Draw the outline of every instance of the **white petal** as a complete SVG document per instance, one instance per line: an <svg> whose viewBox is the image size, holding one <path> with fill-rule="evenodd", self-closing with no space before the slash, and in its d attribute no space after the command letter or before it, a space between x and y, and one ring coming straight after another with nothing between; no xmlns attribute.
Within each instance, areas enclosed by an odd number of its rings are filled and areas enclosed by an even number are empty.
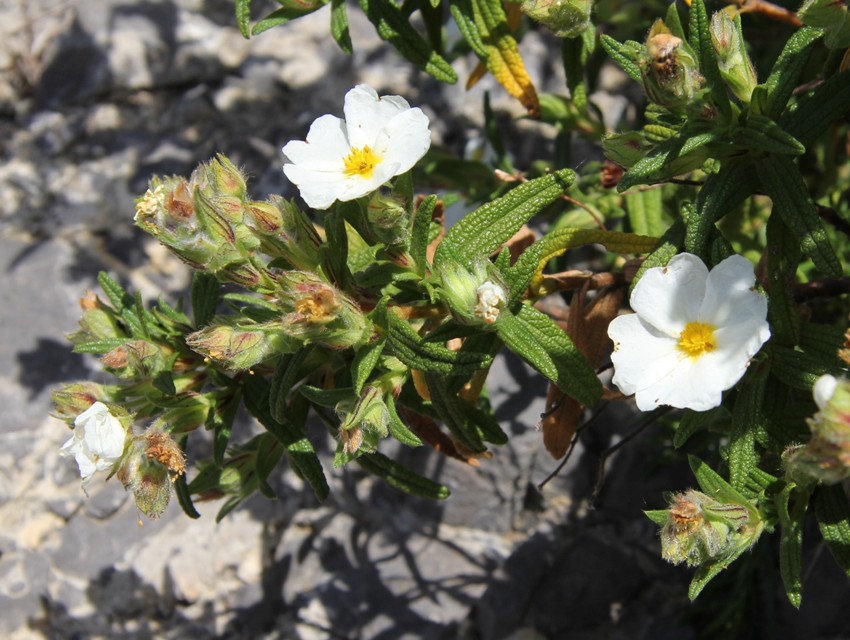
<svg viewBox="0 0 850 640"><path fill-rule="evenodd" d="M431 140L428 117L416 107L398 115L386 124L381 137L376 143L376 151L382 158L382 163L395 166L391 177L404 173L412 168L417 161L423 157L430 147Z"/></svg>
<svg viewBox="0 0 850 640"><path fill-rule="evenodd" d="M110 414L106 416L100 416L97 420L89 422L86 428L84 439L85 446L93 455L108 461L112 463L119 459L123 452L126 437L126 433L117 418Z"/></svg>
<svg viewBox="0 0 850 640"><path fill-rule="evenodd" d="M706 411L721 404L723 387L717 384L713 375L714 369L705 356L695 359L682 355L677 364L668 374L651 385L637 392L636 399L639 408L646 411L662 404L678 408L686 408L698 411Z"/></svg>
<svg viewBox="0 0 850 640"><path fill-rule="evenodd" d="M351 149L348 141L346 123L333 115L324 115L313 122L307 135L306 141L291 141L283 147L283 153L289 162L307 168L313 168L319 170L328 170L332 169L343 170L343 158L349 154Z"/></svg>
<svg viewBox="0 0 850 640"><path fill-rule="evenodd" d="M609 325L608 334L615 344L615 349L611 356L615 371L613 381L622 392L627 395L633 394L663 378L676 366L681 355L677 348L677 342L646 323L636 314L616 317ZM648 409L640 407L643 411Z"/></svg>
<svg viewBox="0 0 850 640"><path fill-rule="evenodd" d="M630 305L645 321L669 336L677 339L686 323L697 320L704 295L708 270L702 261L692 254L685 253L674 256L666 267L651 268L644 274L636 286L630 298Z"/></svg>
<svg viewBox="0 0 850 640"><path fill-rule="evenodd" d="M813 388L813 393L814 399L819 409L823 410L834 394L838 384L838 380L834 376L827 374L818 378Z"/></svg>
<svg viewBox="0 0 850 640"><path fill-rule="evenodd" d="M699 320L720 327L738 322L744 318L753 317L764 320L767 314L767 299L755 289L755 278L752 264L743 256L733 255L715 266L708 275L705 295L699 315Z"/></svg>
<svg viewBox="0 0 850 640"><path fill-rule="evenodd" d="M344 102L344 111L349 139L352 147L359 148L366 146L374 147L376 138L382 129L397 115L410 109L408 102L399 96L384 96L379 98L375 90L366 85L357 85L346 94Z"/></svg>
<svg viewBox="0 0 850 640"><path fill-rule="evenodd" d="M74 456L81 448L81 441L77 439L76 435L72 435L62 446L59 451L60 456L65 457Z"/></svg>
<svg viewBox="0 0 850 640"><path fill-rule="evenodd" d="M97 467L93 459L88 456L83 451L79 451L75 456L75 460L78 465L81 477L84 482L92 476L97 471Z"/></svg>
<svg viewBox="0 0 850 640"><path fill-rule="evenodd" d="M329 208L335 201L339 199L345 188L347 177L342 170L316 170L293 164L284 164L283 171L289 180L298 186L300 195L311 208L321 210Z"/></svg>

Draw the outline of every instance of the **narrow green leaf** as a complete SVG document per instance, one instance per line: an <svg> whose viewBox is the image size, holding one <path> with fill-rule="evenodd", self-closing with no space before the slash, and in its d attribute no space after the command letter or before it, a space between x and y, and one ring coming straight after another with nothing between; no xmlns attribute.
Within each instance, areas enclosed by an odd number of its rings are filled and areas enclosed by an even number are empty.
<svg viewBox="0 0 850 640"><path fill-rule="evenodd" d="M363 346L357 350L351 366L352 382L355 395L359 396L366 381L371 374L378 362L386 343L386 338L384 336L378 340Z"/></svg>
<svg viewBox="0 0 850 640"><path fill-rule="evenodd" d="M794 89L798 84L816 42L822 35L820 30L804 26L790 37L764 84L767 94L764 115L771 118L778 118L785 109Z"/></svg>
<svg viewBox="0 0 850 640"><path fill-rule="evenodd" d="M656 524L663 527L667 523L668 517L668 512L665 508L661 510L652 510L644 511L645 515Z"/></svg>
<svg viewBox="0 0 850 640"><path fill-rule="evenodd" d="M536 362L527 360L530 365L536 368L564 392L585 406L592 407L601 395L602 387L592 366L572 342L567 334L549 317L530 306L522 305L518 314L511 318L509 312L503 311L496 325L508 322L508 330L499 328L500 338L508 337L519 350L516 355L525 358L523 351L536 358L539 351L528 345L534 341L545 352L555 369L554 374L546 361Z"/></svg>
<svg viewBox="0 0 850 640"><path fill-rule="evenodd" d="M744 384L739 385L738 393L733 410L727 461L729 467L730 483L737 491L742 491L747 481L749 470L757 467L759 459L755 446L755 437L757 429L765 422L762 408L769 371L769 367L763 367L754 373L749 375Z"/></svg>
<svg viewBox="0 0 850 640"><path fill-rule="evenodd" d="M697 154L705 146L719 139L719 133L715 130L699 133L683 131L673 137L659 144L629 169L617 185L617 191L622 192L634 186L662 181L669 178L686 173L702 166L709 156L704 150Z"/></svg>
<svg viewBox="0 0 850 640"><path fill-rule="evenodd" d="M802 563L803 541L803 527L808 501L808 494L802 495L793 491L795 485L789 484L775 499L781 532L780 541L780 571L789 601L796 608L800 607L802 596ZM796 499L791 503L792 494Z"/></svg>
<svg viewBox="0 0 850 640"><path fill-rule="evenodd" d="M749 504L748 500L719 475L708 465L695 456L688 456L690 466L703 492L721 502L728 503L732 503L744 505Z"/></svg>
<svg viewBox="0 0 850 640"><path fill-rule="evenodd" d="M525 324L515 315L507 311L503 311L496 325L499 337L512 352L519 356L548 379L555 380L558 376L558 370L547 350L534 337L526 328Z"/></svg>
<svg viewBox="0 0 850 640"><path fill-rule="evenodd" d="M177 476L174 480L174 490L179 504L186 515L192 519L197 519L201 517L194 505L189 491L185 473ZM178 442L181 450L185 451L187 436L183 436Z"/></svg>
<svg viewBox="0 0 850 640"><path fill-rule="evenodd" d="M401 418L398 413L395 402L392 395L388 395L385 399L388 412L388 428L390 435L400 442L410 447L417 447L423 444L421 440L416 434L411 431Z"/></svg>
<svg viewBox="0 0 850 640"><path fill-rule="evenodd" d="M435 482L416 473L380 453L365 453L355 460L366 472L384 479L392 486L406 493L436 500L442 500L448 498L450 494L448 487Z"/></svg>
<svg viewBox="0 0 850 640"><path fill-rule="evenodd" d="M774 208L795 235L801 239L801 248L804 253L811 257L817 267L826 274L832 277L840 277L844 271L831 245L821 222L802 176L791 158L786 156L770 155L756 161L756 170L767 194L772 199Z"/></svg>
<svg viewBox="0 0 850 640"><path fill-rule="evenodd" d="M488 52L478 28L475 19L472 4L470 0L455 0L449 4L450 11L462 35L473 52L481 59L486 59Z"/></svg>
<svg viewBox="0 0 850 640"><path fill-rule="evenodd" d="M840 375L841 371L834 358L828 357L815 353L809 353L778 345L772 345L769 350L770 358L772 365L772 373L781 381L790 387L806 391L810 391L819 377L826 374Z"/></svg>
<svg viewBox="0 0 850 640"><path fill-rule="evenodd" d="M98 283L109 299L111 305L116 312L120 313L127 307L131 307L134 303L134 299L120 285L105 272L101 271L98 275Z"/></svg>
<svg viewBox="0 0 850 640"><path fill-rule="evenodd" d="M794 156L804 154L806 149L800 142L771 119L755 113L750 113L747 118L745 124L734 128L732 132L732 139L735 143L756 151Z"/></svg>
<svg viewBox="0 0 850 640"><path fill-rule="evenodd" d="M226 451L232 431L232 427L242 399L242 391L237 388L230 392L218 395L212 409L207 416L206 427L213 431L213 461L219 467L223 464Z"/></svg>
<svg viewBox="0 0 850 640"><path fill-rule="evenodd" d="M413 222L409 252L414 261L417 266L417 272L421 275L425 275L428 269L427 256L427 249L429 242L429 234L433 213L437 203L438 199L436 195L430 195L422 201L416 211Z"/></svg>
<svg viewBox="0 0 850 640"><path fill-rule="evenodd" d="M696 53L701 71L711 88L711 95L712 101L727 118L731 116L731 106L724 82L720 74L714 48L709 31L709 20L703 0L693 0L690 4L690 22L689 26L691 46Z"/></svg>
<svg viewBox="0 0 850 640"><path fill-rule="evenodd" d="M679 251L684 241L685 233L685 225L682 219L677 219L670 227L660 239L657 248L652 251L644 260L633 280L630 286L630 291L633 290L643 275L648 269L661 266L665 266Z"/></svg>
<svg viewBox="0 0 850 640"><path fill-rule="evenodd" d="M721 406L711 410L699 412L688 409L684 411L674 434L673 441L673 446L677 449L684 445L691 436L703 429L708 427L712 423L721 415L726 412Z"/></svg>
<svg viewBox="0 0 850 640"><path fill-rule="evenodd" d="M272 12L257 22L251 31L252 35L258 35L272 28L292 21L312 13L316 11L324 5L319 3L313 6L308 5L304 6L285 6Z"/></svg>
<svg viewBox="0 0 850 640"><path fill-rule="evenodd" d="M345 0L332 0L331 15L331 34L334 40L343 52L349 55L353 54L353 47L349 31L349 24L345 4Z"/></svg>
<svg viewBox="0 0 850 640"><path fill-rule="evenodd" d="M688 596L691 601L695 600L707 584L723 570L728 565L716 562L699 567L696 571L688 589Z"/></svg>
<svg viewBox="0 0 850 640"><path fill-rule="evenodd" d="M835 74L829 78L813 92L804 98L780 120L780 125L804 145L809 146L816 142L832 123L841 118L850 111L850 70Z"/></svg>
<svg viewBox="0 0 850 640"><path fill-rule="evenodd" d="M236 0L235 5L235 14L238 27L244 38L248 39L250 36L250 16L251 0Z"/></svg>
<svg viewBox="0 0 850 640"><path fill-rule="evenodd" d="M360 6L367 17L375 26L380 37L394 46L399 53L415 65L438 80L448 83L456 83L457 75L447 61L434 51L431 47L419 34L407 20L399 7L390 0L359 0Z"/></svg>
<svg viewBox="0 0 850 640"><path fill-rule="evenodd" d="M313 350L313 344L301 348L292 354L284 354L279 359L271 382L269 402L269 409L274 419L283 422L287 419L288 411L288 400L293 386L299 379L303 364Z"/></svg>
<svg viewBox="0 0 850 640"><path fill-rule="evenodd" d="M561 196L575 180L575 173L567 168L546 176L529 181L513 189L504 196L486 204L465 216L450 229L438 247L434 259L435 268L450 259L460 264L471 265L476 258L489 255L496 251L506 242L534 215Z"/></svg>
<svg viewBox="0 0 850 640"><path fill-rule="evenodd" d="M601 45L608 55L635 81L643 86L643 81L639 66L633 56L629 55L625 46L606 34L601 34L600 39Z"/></svg>
<svg viewBox="0 0 850 640"><path fill-rule="evenodd" d="M334 409L340 402L349 402L353 405L357 399L352 387L336 388L326 389L304 384L299 389L299 393L316 406Z"/></svg>
<svg viewBox="0 0 850 640"><path fill-rule="evenodd" d="M566 80L572 102L580 112L587 112L587 87L584 75L585 60L584 51L584 41L580 38L564 38L561 44L561 51Z"/></svg>
<svg viewBox="0 0 850 640"><path fill-rule="evenodd" d="M445 376L428 371L425 376L433 408L441 419L446 425L454 438L470 451L481 452L486 450L483 440L474 425L469 422L467 415L462 406L466 402L455 393L448 389Z"/></svg>
<svg viewBox="0 0 850 640"><path fill-rule="evenodd" d="M847 496L841 485L824 485L817 488L814 495L814 507L821 533L838 565L850 578L850 507Z"/></svg>
<svg viewBox="0 0 850 640"><path fill-rule="evenodd" d="M767 265L768 277L766 281L769 302L768 317L771 329L771 344L792 347L800 341L800 315L793 297L792 287L796 280L796 273L801 254L799 238L792 233L780 216L771 216L767 223L766 237L767 241Z"/></svg>
<svg viewBox="0 0 850 640"><path fill-rule="evenodd" d="M74 345L72 349L74 353L87 353L104 354L126 343L126 339L105 339L85 342Z"/></svg>
<svg viewBox="0 0 850 640"><path fill-rule="evenodd" d="M662 216L663 206L662 192L659 188L631 193L624 196L629 223L633 232L640 235L660 237L666 229Z"/></svg>

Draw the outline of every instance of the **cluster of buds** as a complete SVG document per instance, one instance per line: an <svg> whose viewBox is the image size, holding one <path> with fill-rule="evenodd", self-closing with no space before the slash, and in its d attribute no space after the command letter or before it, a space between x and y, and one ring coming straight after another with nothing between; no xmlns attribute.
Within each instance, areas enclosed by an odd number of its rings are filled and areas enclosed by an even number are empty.
<svg viewBox="0 0 850 640"><path fill-rule="evenodd" d="M281 273L278 279L277 302L283 313L281 329L290 338L304 344L317 343L333 348L345 348L354 346L367 340L371 332L371 324L356 303L338 289L314 273L293 270Z"/></svg>
<svg viewBox="0 0 850 640"><path fill-rule="evenodd" d="M522 11L531 18L549 28L558 38L572 38L580 36L590 25L590 17L593 4L593 0L524 0L522 4Z"/></svg>
<svg viewBox="0 0 850 640"><path fill-rule="evenodd" d="M694 104L702 94L705 83L705 79L700 72L696 58L689 44L673 34L660 18L652 25L645 44L646 52L640 66L646 94L652 102L674 110L684 109Z"/></svg>
<svg viewBox="0 0 850 640"><path fill-rule="evenodd" d="M803 486L821 482L828 484L834 484L850 477L850 381L826 375L818 379L813 390L814 400L820 410L807 421L812 433L810 441L805 445L795 445L787 449L783 454L783 464L790 479Z"/></svg>
<svg viewBox="0 0 850 640"><path fill-rule="evenodd" d="M449 262L442 267L440 273L441 284L440 293L457 321L464 324L483 326L493 325L497 320L501 311L507 303L507 288L493 264L488 261L476 261L472 266L471 270L460 264Z"/></svg>
<svg viewBox="0 0 850 640"><path fill-rule="evenodd" d="M260 238L260 250L267 255L276 258L282 258L295 268L314 271L321 262L321 240L314 226L305 213L292 202L278 196L272 196L267 202L250 202L246 203L244 220L246 225Z"/></svg>
<svg viewBox="0 0 850 640"><path fill-rule="evenodd" d="M376 452L380 440L387 437L389 416L387 407L383 397L383 391L375 386L369 386L364 389L356 403L352 408L346 401L337 405L336 411L340 420L338 448L334 463L335 467L341 466L360 452Z"/></svg>
<svg viewBox="0 0 850 640"><path fill-rule="evenodd" d="M738 8L731 6L715 13L712 17L709 29L710 37L717 56L718 65L721 76L734 95L744 103L749 103L752 92L757 83L755 69L745 47Z"/></svg>
<svg viewBox="0 0 850 640"><path fill-rule="evenodd" d="M683 493L672 496L667 512L667 519L660 532L663 559L675 564L685 563L689 566L698 566L733 559L754 545L764 528L764 523L754 508L749 504L722 503L696 490L689 490Z"/></svg>

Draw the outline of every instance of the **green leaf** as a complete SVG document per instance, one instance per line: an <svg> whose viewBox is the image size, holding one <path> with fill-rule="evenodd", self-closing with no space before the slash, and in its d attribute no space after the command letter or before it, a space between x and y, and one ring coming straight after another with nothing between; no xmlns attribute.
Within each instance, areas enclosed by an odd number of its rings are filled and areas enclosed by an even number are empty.
<svg viewBox="0 0 850 640"><path fill-rule="evenodd" d="M774 498L781 527L780 548L780 571L789 601L796 608L800 607L802 595L802 564L803 542L803 527L808 501L808 493L802 495L798 492L794 492L795 484L789 484ZM793 492L795 499L793 506L789 505Z"/></svg>
<svg viewBox="0 0 850 640"><path fill-rule="evenodd" d="M174 490L179 504L186 515L192 519L197 519L201 517L194 505L189 491L185 473L177 476L174 480ZM183 436L179 441L180 448L185 452L185 448L187 440L187 436Z"/></svg>
<svg viewBox="0 0 850 640"><path fill-rule="evenodd" d="M721 407L717 407L708 411L699 412L687 409L683 413L673 437L673 446L678 449L685 444L690 437L699 431L707 427L725 413L725 409Z"/></svg>
<svg viewBox="0 0 850 640"><path fill-rule="evenodd" d="M600 41L603 48L614 61L635 81L643 85L642 75L636 59L627 46L619 42L606 34L601 34Z"/></svg>
<svg viewBox="0 0 850 640"><path fill-rule="evenodd" d="M804 26L790 37L764 84L767 94L764 115L770 118L778 118L784 110L793 91L798 84L816 42L822 35L820 30Z"/></svg>
<svg viewBox="0 0 850 640"><path fill-rule="evenodd" d="M316 406L334 409L340 402L351 402L353 406L357 399L352 387L336 388L326 389L304 384L299 389L299 393Z"/></svg>
<svg viewBox="0 0 850 640"><path fill-rule="evenodd" d="M662 235L666 229L663 218L663 201L661 189L651 189L644 191L639 191L627 194L624 197L629 223L632 231L637 234L645 236L653 236L658 237Z"/></svg>
<svg viewBox="0 0 850 640"><path fill-rule="evenodd" d="M269 410L269 400L270 386L267 380L258 376L245 376L245 405L249 412L276 438L284 445L288 459L293 467L310 486L320 502L328 496L329 488L320 462L311 443L304 435L299 427L290 421L280 422L274 419Z"/></svg>
<svg viewBox="0 0 850 640"><path fill-rule="evenodd" d="M458 394L450 390L447 385L446 377L433 372L426 372L425 377L433 407L442 421L444 422L454 438L472 452L482 452L486 450L483 440L474 424L470 422L468 414L462 406L467 404Z"/></svg>
<svg viewBox="0 0 850 640"><path fill-rule="evenodd" d="M727 118L731 116L731 106L724 82L720 74L714 48L709 31L709 20L703 0L693 0L690 4L690 22L689 26L691 46L695 53L702 73L711 87L711 95L712 101Z"/></svg>
<svg viewBox="0 0 850 640"><path fill-rule="evenodd" d="M689 464L703 492L722 503L730 503L746 505L750 504L746 497L733 487L719 475L708 465L695 456L688 456Z"/></svg>
<svg viewBox="0 0 850 640"><path fill-rule="evenodd" d="M237 24L242 35L247 39L250 37L250 16L251 0L236 0L235 5L235 13Z"/></svg>
<svg viewBox="0 0 850 640"><path fill-rule="evenodd" d="M293 2L272 12L257 22L252 29L252 35L257 35L274 27L287 23L304 16L312 13L324 6L324 2Z"/></svg>
<svg viewBox="0 0 850 640"><path fill-rule="evenodd" d="M840 375L841 371L834 358L828 357L815 353L809 353L778 345L773 345L769 350L770 358L772 365L772 373L781 381L790 387L809 392L819 377L826 374Z"/></svg>
<svg viewBox="0 0 850 640"><path fill-rule="evenodd" d="M841 118L850 111L850 70L846 70L830 77L813 92L804 98L780 120L780 125L804 145L808 146L813 144L829 127L832 123Z"/></svg>
<svg viewBox="0 0 850 640"><path fill-rule="evenodd" d="M675 136L659 144L628 170L617 185L617 191L622 192L637 185L659 182L701 167L709 156L703 147L719 139L719 133L715 130L698 133L684 130Z"/></svg>
<svg viewBox="0 0 850 640"><path fill-rule="evenodd" d="M735 127L732 132L732 139L735 143L755 151L795 156L805 153L805 147L795 138L773 120L767 117L752 112L747 118L743 126Z"/></svg>
<svg viewBox="0 0 850 640"><path fill-rule="evenodd" d="M656 524L663 527L667 523L668 517L668 510L663 509L661 510L652 510L644 511L645 515Z"/></svg>
<svg viewBox="0 0 850 640"><path fill-rule="evenodd" d="M587 87L584 75L584 69L586 61L584 42L582 38L567 38L562 40L561 47L561 53L567 84L572 102L582 112L587 112Z"/></svg>
<svg viewBox="0 0 850 640"><path fill-rule="evenodd" d="M832 277L840 277L843 271L821 222L802 176L791 158L786 156L770 155L756 161L756 170L767 194L772 199L774 208L795 235L800 238L802 252L811 257L819 270Z"/></svg>
<svg viewBox="0 0 850 640"><path fill-rule="evenodd" d="M449 4L450 11L462 35L473 52L481 59L486 59L488 52L478 28L475 19L472 4L470 0L455 0Z"/></svg>
<svg viewBox="0 0 850 640"><path fill-rule="evenodd" d="M516 317L507 311L502 312L496 324L499 336L511 350L524 359L568 395L587 407L593 406L602 394L602 386L593 368L563 330L549 317L530 306L522 305Z"/></svg>
<svg viewBox="0 0 850 640"><path fill-rule="evenodd" d="M677 37L683 41L687 40L681 21L681 19L675 2L669 5L664 21L673 36Z"/></svg>
<svg viewBox="0 0 850 640"><path fill-rule="evenodd" d="M423 340L410 325L392 312L387 312L386 317L389 330L388 345L396 356L407 366L424 372L431 371L447 375L466 375L487 367L492 361L492 357L487 354L457 352L450 350L444 346Z"/></svg>
<svg viewBox="0 0 850 640"><path fill-rule="evenodd" d="M215 313L218 302L220 285L217 279L211 274L205 272L195 271L193 278L191 295L194 324L197 329L208 325Z"/></svg>
<svg viewBox="0 0 850 640"><path fill-rule="evenodd" d="M120 285L105 272L101 271L98 275L98 283L109 299L111 305L116 312L121 313L125 308L134 306L134 298L127 293Z"/></svg>
<svg viewBox="0 0 850 640"><path fill-rule="evenodd" d="M685 236L685 224L681 219L677 219L659 240L657 248L652 251L644 260L634 278L630 286L631 292L647 270L656 267L665 266L679 251Z"/></svg>
<svg viewBox="0 0 850 640"><path fill-rule="evenodd" d="M356 351L351 367L352 377L352 382L355 395L359 396L366 381L371 374L378 362L386 343L386 338L383 337L376 341L365 345Z"/></svg>
<svg viewBox="0 0 850 640"><path fill-rule="evenodd" d="M213 431L213 460L218 467L222 465L232 431L232 426L242 398L242 390L235 389L230 393L222 394L213 405L207 416L206 427Z"/></svg>
<svg viewBox="0 0 850 640"><path fill-rule="evenodd" d="M457 75L447 61L434 51L431 47L419 34L407 20L401 9L390 0L359 0L360 6L367 17L375 26L380 37L394 46L399 53L415 65L438 80L448 83L456 83Z"/></svg>
<svg viewBox="0 0 850 640"><path fill-rule="evenodd" d="M80 343L74 345L72 351L75 353L89 353L102 354L107 353L117 347L123 346L126 342L126 339L119 339L111 339L97 340Z"/></svg>
<svg viewBox="0 0 850 640"><path fill-rule="evenodd" d="M302 367L305 361L313 350L313 345L308 345L301 348L292 354L285 354L280 357L276 366L270 387L269 410L274 419L283 422L287 419L287 415L289 411L288 404L290 393L294 385L300 378Z"/></svg>
<svg viewBox="0 0 850 640"><path fill-rule="evenodd" d="M691 601L695 600L707 584L723 570L728 566L718 562L702 566L697 569L691 582L688 589L688 596Z"/></svg>
<svg viewBox="0 0 850 640"><path fill-rule="evenodd" d="M331 15L331 34L333 38L342 51L349 55L353 54L353 47L349 31L349 24L345 4L345 0L332 0Z"/></svg>
<svg viewBox="0 0 850 640"><path fill-rule="evenodd" d="M427 256L427 249L429 242L429 234L432 218L438 199L436 195L430 195L422 201L416 211L413 222L409 252L414 261L417 266L417 272L421 275L425 275L428 269Z"/></svg>
<svg viewBox="0 0 850 640"><path fill-rule="evenodd" d="M767 223L766 237L767 241L767 266L768 276L766 283L769 298L768 317L771 330L771 345L795 346L800 341L800 316L793 296L792 289L801 253L799 239L788 228L781 216L771 216Z"/></svg>
<svg viewBox="0 0 850 640"><path fill-rule="evenodd" d="M529 181L513 189L504 196L486 204L465 216L450 229L438 247L434 259L434 264L437 268L450 259L460 264L471 266L474 260L494 253L506 242L534 215L561 196L575 180L575 173L568 169L563 169L546 176Z"/></svg>
<svg viewBox="0 0 850 640"><path fill-rule="evenodd" d="M395 402L392 395L388 394L385 399L385 403L388 411L388 428L390 435L400 442L410 447L417 447L423 444L421 440L416 434L412 432L400 417L397 410Z"/></svg>
<svg viewBox="0 0 850 640"><path fill-rule="evenodd" d="M279 440L270 433L266 433L261 437L257 446L257 452L255 460L255 470L261 492L268 498L273 499L277 497L274 491L268 484L267 480L271 473L277 466L283 453L283 447Z"/></svg>
<svg viewBox="0 0 850 640"><path fill-rule="evenodd" d="M329 278L342 289L346 288L351 277L348 263L349 243L344 214L341 210L346 207L359 207L357 201L348 203L337 203L334 210L325 215L325 223L326 241L322 246L322 265Z"/></svg>
<svg viewBox="0 0 850 640"><path fill-rule="evenodd" d="M727 463L729 467L731 486L741 492L747 480L750 469L757 467L759 459L755 446L755 437L757 429L764 424L765 420L762 408L769 371L769 367L763 367L747 377L744 384L739 386L738 393L733 410Z"/></svg>
<svg viewBox="0 0 850 640"><path fill-rule="evenodd" d="M450 494L448 487L423 477L380 453L365 453L355 460L366 472L384 479L392 486L406 493L436 500L442 500L448 498Z"/></svg>
<svg viewBox="0 0 850 640"><path fill-rule="evenodd" d="M814 495L814 507L821 533L838 565L850 578L850 507L846 493L840 485L822 486L818 487Z"/></svg>

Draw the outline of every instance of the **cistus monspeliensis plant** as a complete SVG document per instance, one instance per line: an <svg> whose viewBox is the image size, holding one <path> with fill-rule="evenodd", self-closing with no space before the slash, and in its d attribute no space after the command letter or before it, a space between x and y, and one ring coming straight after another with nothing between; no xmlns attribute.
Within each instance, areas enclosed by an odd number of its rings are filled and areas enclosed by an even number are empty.
<svg viewBox="0 0 850 640"><path fill-rule="evenodd" d="M535 116L552 126L553 155L516 168L509 135L501 135L487 100L482 151L461 159L431 145L428 116L405 99L360 84L345 95L342 114L319 116L305 137L283 145L283 172L301 196L254 201L243 172L223 154L202 164L189 177L157 176L137 202L135 222L195 270L190 310L161 298L151 306L101 273L102 293L84 296L79 330L69 336L76 352L98 354L115 383L76 382L54 392L56 415L74 431L60 452L76 459L85 485L97 471L117 475L147 515L159 516L173 493L188 515L198 517L192 500L223 498L220 518L257 491L275 498L269 477L284 459L322 501L329 493L327 474L313 445L324 431L334 444L333 468L353 464L404 491L436 499L448 498L449 488L412 471L386 454L390 438L410 447L425 446L469 464L484 464L509 439L494 417L485 392L491 363L503 348L513 352L548 380L547 409L539 424L545 446L555 459L565 457L605 403L634 401L644 429L663 415L671 451L687 445L697 488L669 495L667 508L647 512L659 526L662 557L697 568L689 592L693 599L723 569L746 562L753 547L777 535L779 569L790 601L798 607L802 598L804 523L810 510L838 564L850 574L850 508L843 484L850 474L846 256L850 254L850 74L846 3L807 1L798 15L765 2L722 7L710 17L703 0L677 4L558 1L503 4L498 0L360 1L360 9L399 53L439 80L455 82L452 60L468 51L480 60L468 84L488 71ZM520 56L522 11L559 38L569 95L538 94ZM592 96L604 55L609 56L646 95L635 128L611 132ZM281 7L252 26L254 34L315 11L325 4L281 1ZM331 33L343 51L352 51L344 2L331 3ZM600 144L606 162L580 162L570 154L574 137ZM445 204L462 197L478 206L448 229L444 222ZM212 455L185 465L200 430L212 434ZM264 429L248 439L233 428L241 407ZM236 0L237 18L246 36L251 32L251 0ZM776 46L755 50L747 34L771 35ZM571 268L570 251L584 247L583 269ZM463 40L446 42L448 19L456 23Z"/></svg>

